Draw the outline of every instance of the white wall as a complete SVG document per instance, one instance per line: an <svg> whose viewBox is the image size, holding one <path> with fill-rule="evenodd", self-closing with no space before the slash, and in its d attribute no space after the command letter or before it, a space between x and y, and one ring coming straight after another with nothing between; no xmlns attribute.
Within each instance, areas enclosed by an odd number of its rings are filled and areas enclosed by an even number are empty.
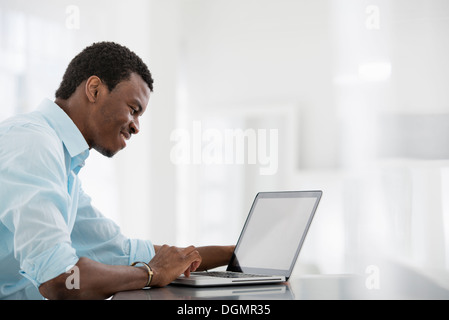
<svg viewBox="0 0 449 320"><path fill-rule="evenodd" d="M237 212L228 212L220 219L222 226L214 231L227 230L230 240L239 229L226 229L226 218L238 222L234 215L244 216L256 191L267 189L324 189L324 198L302 256L304 261L313 261L325 272L336 271L347 272L364 270L366 263L374 263L378 253L427 269L447 269L447 215L442 205L446 196L441 186L444 181L446 137L438 134L447 126L448 92L445 87L449 82L448 42L447 38L449 7L445 1L263 1L193 1L180 1L181 15L180 54L182 63L181 78L182 92L186 92L181 108L185 114L181 126L189 127L195 119L207 122L210 117L230 115L229 109L238 109L243 118L230 119L231 128L248 128L254 121L243 116L256 110L262 116L268 110L283 115L285 106L293 106L293 113L287 113L295 128L295 138L284 132L280 132L280 141L290 140L287 146L279 151L280 161L289 159L274 176L262 177L249 165L215 169L227 173L232 182L236 175L242 179L236 187L245 198L235 197L227 187L220 191L235 202ZM199 199L191 206L191 214L201 220L208 219L206 214L197 213L196 208L205 206L207 211L220 211L203 199L204 190L198 166L189 166L190 174L184 175L184 183L190 186L191 197ZM407 115L419 115L417 123L424 136L407 131ZM207 229L192 225L190 238L194 243ZM264 124L266 128L277 124L273 119ZM423 120L430 114L432 121ZM395 152L385 152L386 146Z"/></svg>

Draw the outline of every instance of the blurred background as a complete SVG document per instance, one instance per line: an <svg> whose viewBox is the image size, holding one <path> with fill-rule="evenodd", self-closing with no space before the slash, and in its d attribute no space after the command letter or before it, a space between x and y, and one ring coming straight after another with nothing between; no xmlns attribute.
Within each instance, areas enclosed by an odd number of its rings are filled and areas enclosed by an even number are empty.
<svg viewBox="0 0 449 320"><path fill-rule="evenodd" d="M33 110L45 98L53 99L67 65L74 56L93 42L114 41L129 47L147 63L156 82L147 112L141 120L141 132L131 140L126 149L110 160L93 151L80 174L84 187L100 210L119 224L125 234L133 238L147 238L158 244L188 245L231 244L236 242L255 195L258 191L323 189L323 196L294 273L369 273L370 266L380 266L385 259L399 263L445 286L449 284L449 4L446 0L221 0L69 0L0 0L0 121L15 114Z"/></svg>

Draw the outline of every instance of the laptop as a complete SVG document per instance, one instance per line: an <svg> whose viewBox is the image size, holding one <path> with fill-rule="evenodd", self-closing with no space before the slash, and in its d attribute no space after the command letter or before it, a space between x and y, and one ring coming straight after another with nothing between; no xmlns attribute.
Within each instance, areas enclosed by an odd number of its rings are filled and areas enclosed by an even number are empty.
<svg viewBox="0 0 449 320"><path fill-rule="evenodd" d="M256 195L226 271L210 271L192 272L189 278L182 275L172 282L171 284L203 287L212 286L280 283L288 280L292 272L322 195L322 191L278 191L276 192L261 192Z"/></svg>

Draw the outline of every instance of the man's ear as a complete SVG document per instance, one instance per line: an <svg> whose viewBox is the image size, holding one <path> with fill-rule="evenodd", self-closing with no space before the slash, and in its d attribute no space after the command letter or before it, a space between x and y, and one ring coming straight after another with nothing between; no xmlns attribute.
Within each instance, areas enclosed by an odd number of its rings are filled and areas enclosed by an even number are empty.
<svg viewBox="0 0 449 320"><path fill-rule="evenodd" d="M97 99L98 95L98 94L101 89L102 82L100 78L96 76L92 76L87 79L85 87L85 91L87 98L91 103L95 103Z"/></svg>

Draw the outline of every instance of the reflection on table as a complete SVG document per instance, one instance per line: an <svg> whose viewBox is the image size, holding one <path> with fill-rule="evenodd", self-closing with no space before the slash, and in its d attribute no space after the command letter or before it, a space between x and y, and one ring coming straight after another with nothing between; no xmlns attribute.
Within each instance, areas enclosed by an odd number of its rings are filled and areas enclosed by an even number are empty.
<svg viewBox="0 0 449 320"><path fill-rule="evenodd" d="M278 284L229 286L197 288L177 285L171 285L161 288L154 288L116 293L112 299L115 300L198 300L207 299L230 300L285 300L308 299L345 299L350 298L353 286L357 284L358 277L343 275L332 275L328 276L321 275L317 276L305 276L300 278L290 279L289 281Z"/></svg>

